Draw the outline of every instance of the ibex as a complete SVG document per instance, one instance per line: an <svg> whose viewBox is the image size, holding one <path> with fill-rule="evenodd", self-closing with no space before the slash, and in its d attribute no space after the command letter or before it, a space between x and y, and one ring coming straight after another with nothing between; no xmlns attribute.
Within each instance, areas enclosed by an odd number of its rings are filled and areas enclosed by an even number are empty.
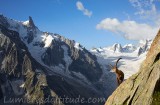
<svg viewBox="0 0 160 105"><path fill-rule="evenodd" d="M116 62L116 63L113 67L110 63L109 65L111 66L112 71L116 73L116 75L118 86L123 82L124 78L124 73L120 70L117 68L117 64L120 59L121 59L123 58L119 58Z"/></svg>

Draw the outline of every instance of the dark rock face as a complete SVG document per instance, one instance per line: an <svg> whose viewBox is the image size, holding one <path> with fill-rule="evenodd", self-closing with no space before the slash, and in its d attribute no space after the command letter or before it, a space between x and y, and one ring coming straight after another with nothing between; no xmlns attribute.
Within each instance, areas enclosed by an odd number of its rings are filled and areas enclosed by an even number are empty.
<svg viewBox="0 0 160 105"><path fill-rule="evenodd" d="M33 28L37 28L36 27L33 21L31 16L29 16L29 27L33 29Z"/></svg>
<svg viewBox="0 0 160 105"><path fill-rule="evenodd" d="M34 38L34 32L33 31L29 31L27 38L27 40L28 44L32 42Z"/></svg>
<svg viewBox="0 0 160 105"><path fill-rule="evenodd" d="M35 25L32 19L33 18L29 16L29 22L27 26L27 30L28 32L26 37L27 39L28 44L32 42L35 36L36 32L37 28L38 29Z"/></svg>
<svg viewBox="0 0 160 105"><path fill-rule="evenodd" d="M116 44L118 43L114 44L112 47L112 50L115 52L123 52L123 48L122 48L121 44Z"/></svg>
<svg viewBox="0 0 160 105"><path fill-rule="evenodd" d="M98 80L102 74L102 71L99 64L98 64L96 56L91 54L91 53L84 48L83 50L79 50L74 47L74 41L71 41L67 39L64 40L64 41L67 45L69 48L69 52L68 52L71 57L73 61L69 67L69 70L72 71L79 72L86 76L90 81L98 81Z"/></svg>
<svg viewBox="0 0 160 105"><path fill-rule="evenodd" d="M65 52L62 46L65 46L67 49L68 56L72 59L72 63L68 66L69 71L79 72L83 74L86 78L93 82L98 81L102 74L102 69L101 69L99 64L98 64L96 56L91 54L91 53L84 48L82 49L84 50L77 49L74 47L75 43L74 41L67 39L61 36L61 37L59 36L61 40L53 40L51 45L42 56L42 59L45 64L49 66L53 66L57 65L62 64L66 67L67 65L65 61L64 60L64 52Z"/></svg>
<svg viewBox="0 0 160 105"><path fill-rule="evenodd" d="M0 84L1 82L0 94L1 98L5 98L6 99L20 97L18 98L23 98L25 99L25 94L29 95L27 96L26 97L27 99L31 100L32 103L36 103L36 100L40 98L43 98L48 97L51 95L48 93L51 92L53 90L49 90L45 80L46 80L45 76L43 77L44 74L40 74L42 75L36 73L35 70L38 69L44 70L45 69L33 59L28 51L28 50L24 43L20 40L19 35L17 32L9 30L4 27L0 25L1 30L0 37L0 50L4 52L4 55L2 59L1 58L0 73ZM40 87L44 85L44 83L46 88L42 89ZM25 85L21 88L20 86L23 85L23 84ZM43 92L45 91L49 91L49 92L48 92ZM57 97L56 95L52 95ZM39 79L38 77L39 75Z"/></svg>
<svg viewBox="0 0 160 105"><path fill-rule="evenodd" d="M55 66L61 64L65 65L65 61L63 60L64 56L64 52L62 48L61 49L62 43L61 42L53 40L50 47L49 48L48 47L46 51L42 56L42 58L41 58L46 65L51 66Z"/></svg>
<svg viewBox="0 0 160 105"><path fill-rule="evenodd" d="M2 89L0 89L0 98L1 100L4 96L3 95Z"/></svg>
<svg viewBox="0 0 160 105"><path fill-rule="evenodd" d="M1 30L0 41L0 49L3 53L3 61L1 61L3 65L1 65L1 69L2 71L10 73L12 75L20 75L18 76L22 75L22 71L19 70L22 70L20 65L22 65L23 58L20 57L22 57L26 54L25 53L23 50L24 47L25 49L25 45L20 41L16 41L19 40L20 40L19 35L18 33L14 31L10 31L5 28L4 27L0 25ZM9 39L11 38L12 40Z"/></svg>
<svg viewBox="0 0 160 105"><path fill-rule="evenodd" d="M9 24L6 19L3 15L0 15L0 24L4 24L2 25L8 28L9 26Z"/></svg>
<svg viewBox="0 0 160 105"><path fill-rule="evenodd" d="M152 44L147 55L146 59L141 66L140 71L136 74L131 77L122 83L113 93L108 99L105 105L159 105L160 103L160 64L160 31L159 31Z"/></svg>
<svg viewBox="0 0 160 105"><path fill-rule="evenodd" d="M98 80L102 74L102 71L98 63L94 61L96 61L97 60L95 56L94 56L90 53L84 49L84 51L79 51L79 52L77 51L78 52L77 55L72 56L74 60L73 61L71 65L70 64L69 68L71 71L80 72L84 75L91 81L98 81ZM74 52L76 55L76 51ZM92 77L95 76L94 78ZM72 51L74 51L73 49Z"/></svg>
<svg viewBox="0 0 160 105"><path fill-rule="evenodd" d="M143 42L143 44L137 49L138 53L138 57L139 56L144 53L148 51L151 45L152 40L145 40L145 42Z"/></svg>
<svg viewBox="0 0 160 105"><path fill-rule="evenodd" d="M59 94L57 95L63 99L68 98L66 97L73 99L79 98L81 101L82 97L86 102L90 97L91 99L96 98L102 98L104 99L101 93L96 92L93 88L90 87L85 85L85 84L80 83L73 79L67 77L57 76L58 75L50 76L48 74L47 78L47 82L49 87L57 93ZM62 103L63 101L65 105L79 105L83 104L88 105L103 105L104 103L103 101L101 102L96 101L95 103L90 103L76 102L78 103L68 102L63 100Z"/></svg>
<svg viewBox="0 0 160 105"><path fill-rule="evenodd" d="M138 52L138 56L139 56L145 51L140 47L139 47Z"/></svg>

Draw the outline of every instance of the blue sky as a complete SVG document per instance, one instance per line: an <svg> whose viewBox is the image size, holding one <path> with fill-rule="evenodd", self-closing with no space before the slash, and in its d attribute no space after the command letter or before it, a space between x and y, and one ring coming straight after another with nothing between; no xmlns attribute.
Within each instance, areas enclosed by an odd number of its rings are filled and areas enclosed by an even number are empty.
<svg viewBox="0 0 160 105"><path fill-rule="evenodd" d="M33 20L40 30L57 33L70 39L77 41L85 47L89 49L93 47L100 47L109 46L115 43L120 43L123 45L129 43L136 43L137 41L142 39L153 38L155 34L159 28L160 17L159 12L160 7L159 6L160 4L158 0L0 0L0 13L10 18L23 21L28 20L28 16L32 16Z"/></svg>

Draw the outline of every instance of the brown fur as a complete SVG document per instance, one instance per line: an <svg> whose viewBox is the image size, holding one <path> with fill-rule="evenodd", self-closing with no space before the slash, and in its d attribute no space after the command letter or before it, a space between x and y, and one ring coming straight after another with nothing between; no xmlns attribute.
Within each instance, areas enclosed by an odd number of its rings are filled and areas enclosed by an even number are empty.
<svg viewBox="0 0 160 105"><path fill-rule="evenodd" d="M116 73L117 82L118 86L123 82L124 78L124 73L120 70L117 68L117 64L120 59L121 59L123 58L119 58L116 62L115 66L109 65L112 67L112 71Z"/></svg>

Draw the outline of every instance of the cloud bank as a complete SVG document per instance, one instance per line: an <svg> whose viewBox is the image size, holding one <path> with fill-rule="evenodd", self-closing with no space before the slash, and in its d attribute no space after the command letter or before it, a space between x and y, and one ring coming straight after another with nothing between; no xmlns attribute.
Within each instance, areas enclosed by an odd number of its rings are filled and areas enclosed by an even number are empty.
<svg viewBox="0 0 160 105"><path fill-rule="evenodd" d="M131 4L136 10L137 11L133 14L140 17L138 18L141 19L143 22L144 20L148 23L139 23L135 21L131 21L129 15L129 20L127 19L123 21L120 21L116 18L108 18L104 19L100 22L97 24L96 28L100 30L106 30L114 33L119 34L126 38L126 39L133 40L138 40L153 39L157 33L159 29L160 25L160 11L157 10L155 2L158 2L158 0L129 0L129 1Z"/></svg>
<svg viewBox="0 0 160 105"><path fill-rule="evenodd" d="M93 16L92 15L92 11L90 11L83 6L82 2L78 1L77 1L76 5L78 10L82 11L84 15L88 16L89 17Z"/></svg>
<svg viewBox="0 0 160 105"><path fill-rule="evenodd" d="M126 39L133 40L151 39L154 38L158 30L158 28L156 27L151 27L150 25L146 24L141 24L134 21L125 20L123 21L119 21L118 19L114 18L107 18L103 20L98 24L97 24L96 28L100 30L107 30L113 32L117 34L119 34L126 38Z"/></svg>

